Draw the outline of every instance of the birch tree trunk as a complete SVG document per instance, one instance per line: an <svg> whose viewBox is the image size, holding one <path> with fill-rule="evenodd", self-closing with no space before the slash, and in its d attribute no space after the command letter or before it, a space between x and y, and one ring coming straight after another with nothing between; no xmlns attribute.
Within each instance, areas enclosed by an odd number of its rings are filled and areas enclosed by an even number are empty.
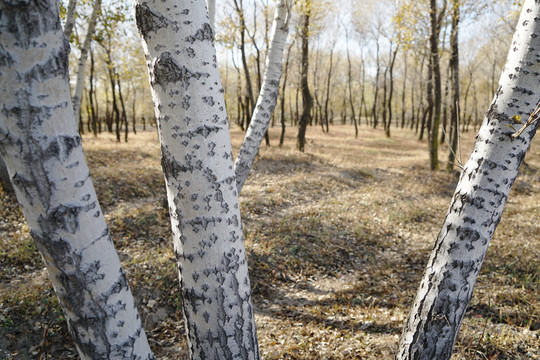
<svg viewBox="0 0 540 360"><path fill-rule="evenodd" d="M162 152L162 162L167 188L175 250L183 300L183 313L186 324L189 350L193 359L259 359L259 355L243 237L225 104L216 58L212 30L208 23L204 0L136 0L135 5L137 25L142 38L148 66Z"/></svg>
<svg viewBox="0 0 540 360"><path fill-rule="evenodd" d="M69 44L63 34L60 21L58 3L51 0L2 1L0 3L0 71L2 78L0 87L0 154L5 161L20 204L32 235L47 267L50 279L58 296L81 359L154 359L149 347L123 270L114 248L92 184L74 119L70 99L68 65Z"/></svg>
<svg viewBox="0 0 540 360"><path fill-rule="evenodd" d="M282 67L283 54L288 32L287 23L289 5L286 0L279 0L275 13L271 33L271 40L266 61L264 77L261 90L254 111L252 118L235 163L235 173L238 192L240 193L243 186L248 176L250 170L263 138L269 126L271 117L277 103Z"/></svg>
<svg viewBox="0 0 540 360"><path fill-rule="evenodd" d="M81 49L81 53L78 61L76 82L72 99L75 116L75 119L79 119L84 83L84 77L88 55L95 30L98 17L100 13L102 0L94 0L94 5L92 13L88 23L87 31L83 45Z"/></svg>
<svg viewBox="0 0 540 360"><path fill-rule="evenodd" d="M67 7L65 24L64 29L64 34L68 40L68 42L70 38L72 33L75 22L76 8L77 0L69 0Z"/></svg>
<svg viewBox="0 0 540 360"><path fill-rule="evenodd" d="M396 359L449 359L464 315L472 296L473 288L492 237L499 222L512 185L538 126L537 122L528 127L521 135L514 139L513 130L506 125L516 126L512 117L518 115L525 117L532 112L540 97L540 75L537 70L540 47L540 2L527 0L524 4L505 67L500 79L498 90L481 127L474 148L462 174L441 231L438 236L402 335Z"/></svg>

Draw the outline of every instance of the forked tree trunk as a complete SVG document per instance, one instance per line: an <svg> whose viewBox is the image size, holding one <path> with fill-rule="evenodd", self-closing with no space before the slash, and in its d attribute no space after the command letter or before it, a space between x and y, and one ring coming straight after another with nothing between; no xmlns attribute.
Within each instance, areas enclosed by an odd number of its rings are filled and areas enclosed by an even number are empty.
<svg viewBox="0 0 540 360"><path fill-rule="evenodd" d="M50 0L29 0L16 2L0 1L0 41L2 48L0 95L0 153L7 165L20 204L33 237L46 265L50 278L65 314L70 332L73 337L81 359L154 359L147 342L135 304L97 200L83 152L70 98L68 67L69 48L62 31L59 15L58 2Z"/></svg>
<svg viewBox="0 0 540 360"><path fill-rule="evenodd" d="M244 244L227 117L211 27L208 23L204 1L173 0L136 0L135 7L137 25L142 38L148 66L160 141L172 226L175 250L183 300L183 313L186 324L189 350L193 359L259 359L259 355Z"/></svg>
<svg viewBox="0 0 540 360"><path fill-rule="evenodd" d="M282 69L283 52L288 32L287 23L289 5L286 0L279 0L276 10L271 32L271 41L265 67L265 72L261 90L252 118L235 163L235 172L238 191L240 193L248 175L263 138L269 126L271 117L276 105L279 92L279 87Z"/></svg>
<svg viewBox="0 0 540 360"><path fill-rule="evenodd" d="M95 30L98 17L101 10L101 4L102 0L95 0L91 16L88 23L87 32L83 44L77 67L77 74L74 92L72 97L73 107L75 115L75 119L79 118L82 99L82 95L84 86L84 78L87 60Z"/></svg>
<svg viewBox="0 0 540 360"><path fill-rule="evenodd" d="M524 5L513 40L505 68L501 76L498 90L481 127L472 153L463 171L441 231L438 236L402 335L396 359L450 359L459 328L472 295L473 289L490 241L499 222L512 185L538 126L538 121L527 128L524 133L514 140L513 131L508 125L514 126L512 116L519 115L525 117L533 111L540 98L540 75L536 72L540 48L540 2L527 0Z"/></svg>

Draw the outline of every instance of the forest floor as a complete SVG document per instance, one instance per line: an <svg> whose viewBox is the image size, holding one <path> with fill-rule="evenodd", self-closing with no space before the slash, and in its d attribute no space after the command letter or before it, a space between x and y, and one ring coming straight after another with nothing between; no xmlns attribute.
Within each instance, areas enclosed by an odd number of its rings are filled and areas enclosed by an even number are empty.
<svg viewBox="0 0 540 360"><path fill-rule="evenodd" d="M407 130L393 130L392 138L385 138L383 131L362 127L356 140L351 126L335 126L325 135L317 128L308 129L306 153L295 151L296 129L290 129L283 148L275 147L280 129L271 129L272 146L262 148L240 198L261 352L264 359L391 359L399 336L434 241L442 223L458 179L457 174L429 170L427 146ZM154 130L132 135L129 143L116 143L112 135L84 136L83 143L100 202L141 313L150 343L158 359L187 359L187 354L168 214L163 205L165 197L158 142ZM453 359L540 359L540 149L537 141L527 156L489 250L457 342ZM0 359L69 359L78 357L67 331L66 323L17 204L0 190ZM468 133L462 143L463 159L468 158L474 134ZM244 134L238 129L232 129L233 146L237 150ZM445 160L447 148L443 144L440 157Z"/></svg>

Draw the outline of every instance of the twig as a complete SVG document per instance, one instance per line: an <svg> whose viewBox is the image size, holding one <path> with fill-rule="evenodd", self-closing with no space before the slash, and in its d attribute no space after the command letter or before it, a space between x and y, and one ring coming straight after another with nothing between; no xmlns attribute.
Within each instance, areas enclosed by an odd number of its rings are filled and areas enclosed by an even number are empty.
<svg viewBox="0 0 540 360"><path fill-rule="evenodd" d="M520 130L513 134L511 135L514 139L518 138L526 129L540 119L540 101L539 101L534 110L529 117L527 121L522 127Z"/></svg>
<svg viewBox="0 0 540 360"><path fill-rule="evenodd" d="M42 356L44 353L46 347L46 343L49 329L50 327L50 323L47 323L47 325L44 331L42 340L40 344L40 350L37 356L37 360L41 360Z"/></svg>

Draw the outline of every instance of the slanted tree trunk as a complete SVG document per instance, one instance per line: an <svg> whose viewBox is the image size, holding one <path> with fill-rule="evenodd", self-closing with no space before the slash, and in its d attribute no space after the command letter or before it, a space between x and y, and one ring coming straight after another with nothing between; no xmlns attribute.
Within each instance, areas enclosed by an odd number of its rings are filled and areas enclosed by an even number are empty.
<svg viewBox="0 0 540 360"><path fill-rule="evenodd" d="M79 118L82 99L82 94L84 86L84 78L87 60L95 30L98 17L101 10L101 4L102 0L95 0L91 16L88 23L87 31L78 62L77 69L77 74L73 96L72 97L73 107L75 115L75 119Z"/></svg>
<svg viewBox="0 0 540 360"><path fill-rule="evenodd" d="M0 41L2 48L0 95L0 153L8 168L20 204L34 240L47 268L49 276L64 312L68 325L81 359L153 359L126 277L115 250L95 193L84 156L70 98L68 67L68 46L61 27L58 2L50 0L29 0L18 2L0 1Z"/></svg>
<svg viewBox="0 0 540 360"><path fill-rule="evenodd" d="M176 257L183 300L182 308L186 324L188 344L192 359L260 359L259 354L240 214L226 110L213 40L212 30L207 21L205 2L182 0L150 1L136 0L135 4L136 20L146 56L161 146L163 168L165 175Z"/></svg>
<svg viewBox="0 0 540 360"><path fill-rule="evenodd" d="M309 47L308 43L309 39L310 9L310 0L307 0L305 6L304 12L302 15L300 35L302 41L301 58L301 85L303 109L299 122L299 129L297 139L297 149L302 152L304 152L306 139L305 140L306 129L311 117L311 110L313 102L309 89L308 81L309 59Z"/></svg>
<svg viewBox="0 0 540 360"><path fill-rule="evenodd" d="M288 31L287 27L288 23L289 5L286 0L279 0L276 10L271 32L271 42L266 61L264 77L261 89L254 112L244 139L239 151L235 164L235 173L238 192L240 193L248 175L263 138L269 126L271 117L277 102L279 91L279 87L282 70L283 53Z"/></svg>
<svg viewBox="0 0 540 360"><path fill-rule="evenodd" d="M69 0L68 3L66 11L66 16L64 28L64 33L65 37L69 40L71 36L75 22L77 0Z"/></svg>
<svg viewBox="0 0 540 360"><path fill-rule="evenodd" d="M507 125L516 126L511 117L517 115L526 115L532 113L540 97L540 84L536 66L540 52L540 22L535 20L540 17L540 4L533 0L526 0L515 33L505 68L501 76L498 90L480 129L471 155L465 166L443 225L436 241L417 294L402 334L396 359L450 359L459 328L471 299L475 283L490 242L500 219L512 185L538 126L538 121L531 125L519 137L513 138L514 131Z"/></svg>

